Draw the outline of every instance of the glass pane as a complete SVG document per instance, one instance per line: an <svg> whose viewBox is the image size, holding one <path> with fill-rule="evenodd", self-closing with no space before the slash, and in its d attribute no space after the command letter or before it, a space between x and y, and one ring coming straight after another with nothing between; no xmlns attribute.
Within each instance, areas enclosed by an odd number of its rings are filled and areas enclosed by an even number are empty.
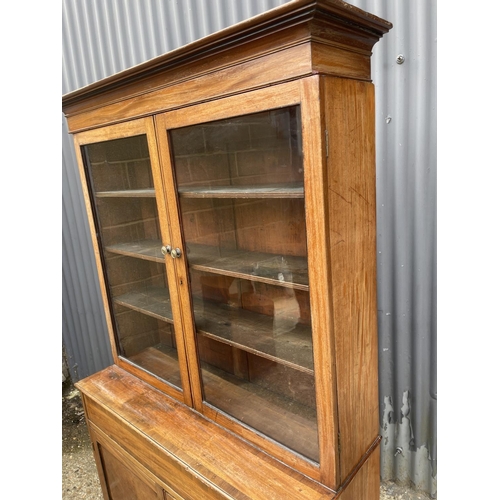
<svg viewBox="0 0 500 500"><path fill-rule="evenodd" d="M103 254L107 288L112 301L112 315L118 351L120 355L147 371L180 388L181 383L164 259L161 253L161 239L158 215L146 136L138 136L88 145L83 150L95 212L98 224L97 228Z"/></svg>
<svg viewBox="0 0 500 500"><path fill-rule="evenodd" d="M170 133L190 277L190 283L205 401L266 435L311 459L318 461L318 443L308 277L303 174L299 107L291 107L173 130Z"/></svg>

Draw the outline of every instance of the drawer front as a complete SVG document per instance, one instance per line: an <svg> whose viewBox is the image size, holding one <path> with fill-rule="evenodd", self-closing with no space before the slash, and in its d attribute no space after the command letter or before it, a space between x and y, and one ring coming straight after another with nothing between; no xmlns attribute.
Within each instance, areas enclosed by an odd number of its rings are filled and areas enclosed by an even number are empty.
<svg viewBox="0 0 500 500"><path fill-rule="evenodd" d="M86 413L90 428L103 437L100 441L107 439L118 446L134 460L143 466L147 465L147 470L156 478L158 483L165 486L168 491L166 498L173 498L177 500L219 500L232 498L219 490L206 479L197 474L171 451L161 447L150 439L139 432L123 420L93 400L84 396Z"/></svg>
<svg viewBox="0 0 500 500"><path fill-rule="evenodd" d="M105 486L110 500L163 500L163 490L157 485L136 472L132 471L132 468L127 466L127 461L118 459L113 452L101 443L96 443L100 461L105 479Z"/></svg>

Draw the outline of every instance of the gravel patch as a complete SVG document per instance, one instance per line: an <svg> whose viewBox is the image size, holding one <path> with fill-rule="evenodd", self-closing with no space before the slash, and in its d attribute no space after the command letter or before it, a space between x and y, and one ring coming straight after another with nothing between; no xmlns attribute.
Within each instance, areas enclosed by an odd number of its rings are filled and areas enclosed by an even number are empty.
<svg viewBox="0 0 500 500"><path fill-rule="evenodd" d="M380 500L429 500L432 498L424 494L403 486L398 485L390 482L386 482L382 483L380 493Z"/></svg>
<svg viewBox="0 0 500 500"><path fill-rule="evenodd" d="M79 499L94 500L103 500L100 484L91 444L86 425L82 403L79 393L67 380L63 385L62 398L62 500L75 500Z"/></svg>

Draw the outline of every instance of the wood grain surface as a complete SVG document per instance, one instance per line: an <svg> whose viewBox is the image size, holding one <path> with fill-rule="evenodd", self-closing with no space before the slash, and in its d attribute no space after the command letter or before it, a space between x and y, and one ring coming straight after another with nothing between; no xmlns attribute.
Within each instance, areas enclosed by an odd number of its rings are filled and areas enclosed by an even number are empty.
<svg viewBox="0 0 500 500"><path fill-rule="evenodd" d="M335 326L335 357L338 398L338 421L340 441L340 467L342 479L352 469L379 432L378 394L378 359L376 285L376 239L374 89L371 83L324 77L322 83L329 98L324 103L326 125L329 132L328 169L329 222L330 232L329 250L332 269L333 305L333 322Z"/></svg>
<svg viewBox="0 0 500 500"><path fill-rule="evenodd" d="M78 383L78 389L85 395L88 420L119 444L140 463L147 463L150 471L180 494L191 499L197 490L202 498L225 498L266 500L270 498L300 500L324 500L333 498L334 492L288 467L181 404L150 387L118 367L111 367L96 375Z"/></svg>

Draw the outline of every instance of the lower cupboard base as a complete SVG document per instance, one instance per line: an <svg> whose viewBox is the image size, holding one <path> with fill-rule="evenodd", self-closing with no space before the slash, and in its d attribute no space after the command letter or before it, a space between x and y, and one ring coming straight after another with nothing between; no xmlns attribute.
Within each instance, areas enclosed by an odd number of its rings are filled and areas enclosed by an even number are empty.
<svg viewBox="0 0 500 500"><path fill-rule="evenodd" d="M380 496L380 438L378 438L372 447L364 462L362 460L358 469L347 479L337 492L335 499L344 500L370 500L374 499L379 500Z"/></svg>
<svg viewBox="0 0 500 500"><path fill-rule="evenodd" d="M376 439L351 473L336 492L277 460L180 403L168 397L115 365L75 384L82 394L86 417L105 500L196 500L227 499L250 500L327 500L378 500L380 462L378 445L380 438Z"/></svg>

